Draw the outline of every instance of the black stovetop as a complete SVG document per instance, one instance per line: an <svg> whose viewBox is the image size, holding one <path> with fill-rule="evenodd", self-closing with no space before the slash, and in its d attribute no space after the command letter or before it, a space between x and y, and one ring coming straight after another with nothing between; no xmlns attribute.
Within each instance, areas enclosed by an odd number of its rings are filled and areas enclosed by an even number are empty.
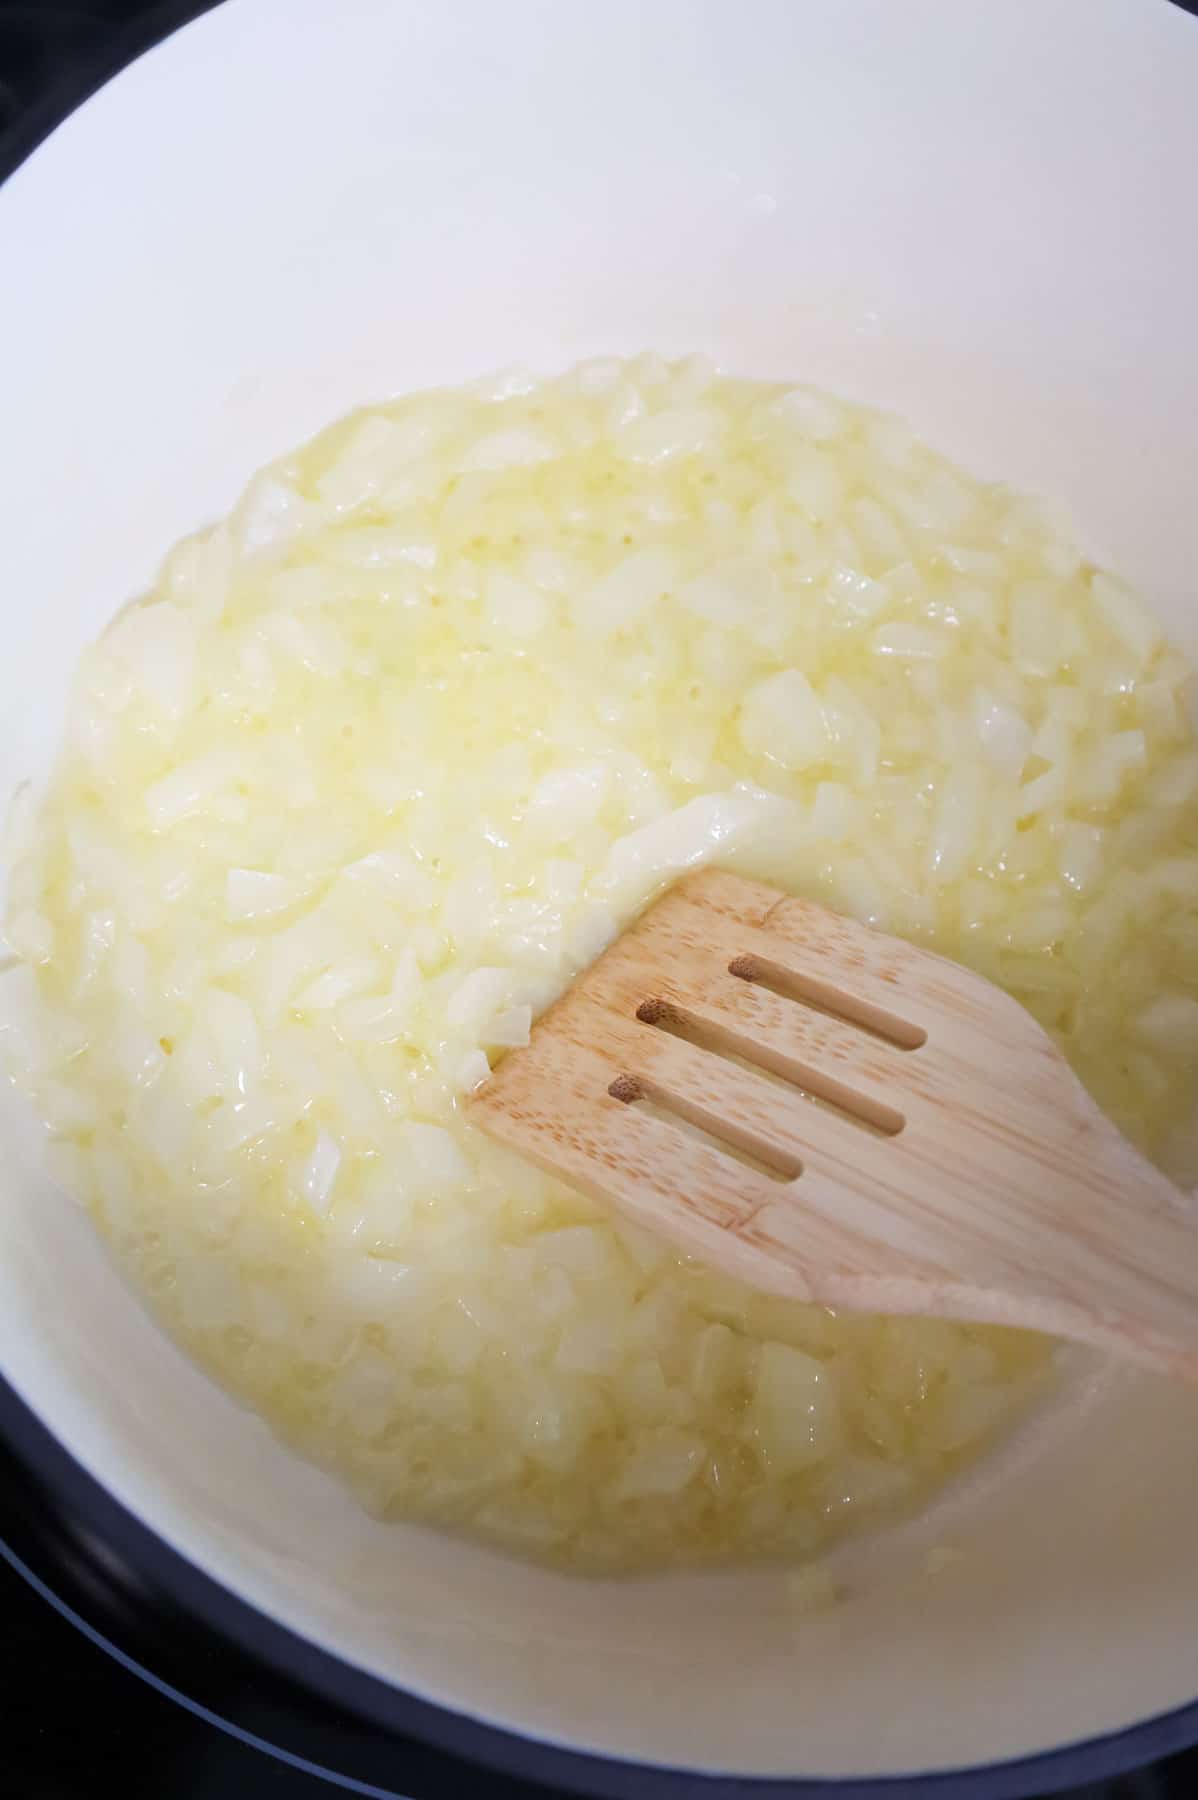
<svg viewBox="0 0 1198 1800"><path fill-rule="evenodd" d="M353 1718L308 1696L131 1585L103 1547L86 1541L32 1484L15 1459L0 1448L0 1716L3 1721L0 1792L17 1800L87 1800L106 1792L132 1800L320 1800L337 1783L359 1793L432 1800L554 1800L547 1791L484 1773L414 1742L379 1736ZM169 28L206 9L202 0L0 0L0 177L85 93ZM1198 1794L1198 1751L1134 1774L1075 1791L1074 1800L1184 1800Z"/></svg>

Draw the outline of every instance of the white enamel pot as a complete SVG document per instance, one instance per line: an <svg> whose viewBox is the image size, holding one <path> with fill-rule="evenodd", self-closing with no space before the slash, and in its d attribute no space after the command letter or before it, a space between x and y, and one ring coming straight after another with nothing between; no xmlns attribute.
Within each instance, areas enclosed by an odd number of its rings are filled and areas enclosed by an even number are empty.
<svg viewBox="0 0 1198 1800"><path fill-rule="evenodd" d="M251 471L358 401L519 361L550 371L593 351L705 350L731 371L801 377L906 414L930 440L975 468L1070 505L1088 548L1141 586L1181 642L1198 651L1194 479L1198 466L1198 21L1160 0L283 0L230 0L170 37L88 100L0 187L0 787L45 764L75 651L146 580L173 539L228 507ZM846 1552L847 1602L797 1619L776 1577L755 1571L596 1583L538 1571L427 1531L376 1523L194 1370L139 1308L80 1212L39 1174L36 1134L10 1094L0 1099L0 1431L119 1551L200 1618L384 1728L413 1730L483 1761L598 1793L782 1795L1027 1795L1143 1761L1198 1738L1198 1393L1087 1367L1057 1409L922 1521ZM963 1555L931 1580L925 1550L948 1536Z"/></svg>

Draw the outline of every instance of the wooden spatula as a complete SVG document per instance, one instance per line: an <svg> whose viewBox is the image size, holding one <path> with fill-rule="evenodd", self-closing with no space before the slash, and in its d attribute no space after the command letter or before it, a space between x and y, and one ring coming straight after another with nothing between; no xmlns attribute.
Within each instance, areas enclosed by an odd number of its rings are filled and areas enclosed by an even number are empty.
<svg viewBox="0 0 1198 1800"><path fill-rule="evenodd" d="M1009 996L962 967L799 899L721 871L707 871L680 881L584 973L536 1025L529 1046L510 1053L471 1100L472 1117L488 1133L697 1257L764 1290L842 1308L948 1317L1027 1327L1100 1346L1159 1369L1198 1380L1198 1213L1105 1119L1039 1025Z"/></svg>

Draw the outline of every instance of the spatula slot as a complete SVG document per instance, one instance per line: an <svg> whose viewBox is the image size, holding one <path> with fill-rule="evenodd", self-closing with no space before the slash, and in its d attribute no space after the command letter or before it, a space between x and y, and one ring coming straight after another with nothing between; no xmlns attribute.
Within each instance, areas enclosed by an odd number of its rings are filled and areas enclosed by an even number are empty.
<svg viewBox="0 0 1198 1800"><path fill-rule="evenodd" d="M818 1065L797 1060L760 1040L742 1035L709 1019L701 1019L674 1003L655 998L642 1003L635 1014L638 1020L766 1078L770 1078L811 1102L822 1103L853 1125L890 1138L905 1129L904 1114L832 1075Z"/></svg>
<svg viewBox="0 0 1198 1800"><path fill-rule="evenodd" d="M728 972L737 978L762 986L784 998L790 999L857 1027L901 1050L914 1051L927 1042L926 1030L840 988L754 955L735 957L728 965Z"/></svg>
<svg viewBox="0 0 1198 1800"><path fill-rule="evenodd" d="M787 1183L797 1180L803 1171L800 1159L729 1120L718 1116L642 1077L624 1074L610 1084L608 1092L611 1097L685 1131L687 1135L773 1181Z"/></svg>

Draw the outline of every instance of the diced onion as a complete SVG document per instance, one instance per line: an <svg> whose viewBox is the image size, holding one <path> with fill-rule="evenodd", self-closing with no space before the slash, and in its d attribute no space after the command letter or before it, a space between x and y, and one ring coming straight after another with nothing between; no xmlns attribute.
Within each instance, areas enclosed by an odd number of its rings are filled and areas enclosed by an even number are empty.
<svg viewBox="0 0 1198 1800"><path fill-rule="evenodd" d="M1091 567L1054 515L948 465L902 425L808 387L729 381L703 357L677 362L598 357L554 382L518 369L356 413L255 479L228 520L174 550L149 601L127 608L81 661L60 760L43 795L21 792L2 843L8 889L0 961L0 1055L38 1106L65 1177L185 1344L298 1448L345 1478L376 1513L468 1527L515 1551L593 1570L811 1553L857 1521L912 1505L1017 1414L1050 1357L1041 1341L961 1324L835 1316L720 1277L482 1135L467 1100L505 1056L519 1057L542 1011L675 878L706 863L730 867L926 943L1004 983L1056 1036L1099 1101L1173 1171L1198 1171L1192 1108L1198 1059L1198 772L1192 676L1124 585ZM579 1043L568 1073L594 1082L600 1124L612 1074ZM837 1598L818 1570L790 1593L795 1609Z"/></svg>

